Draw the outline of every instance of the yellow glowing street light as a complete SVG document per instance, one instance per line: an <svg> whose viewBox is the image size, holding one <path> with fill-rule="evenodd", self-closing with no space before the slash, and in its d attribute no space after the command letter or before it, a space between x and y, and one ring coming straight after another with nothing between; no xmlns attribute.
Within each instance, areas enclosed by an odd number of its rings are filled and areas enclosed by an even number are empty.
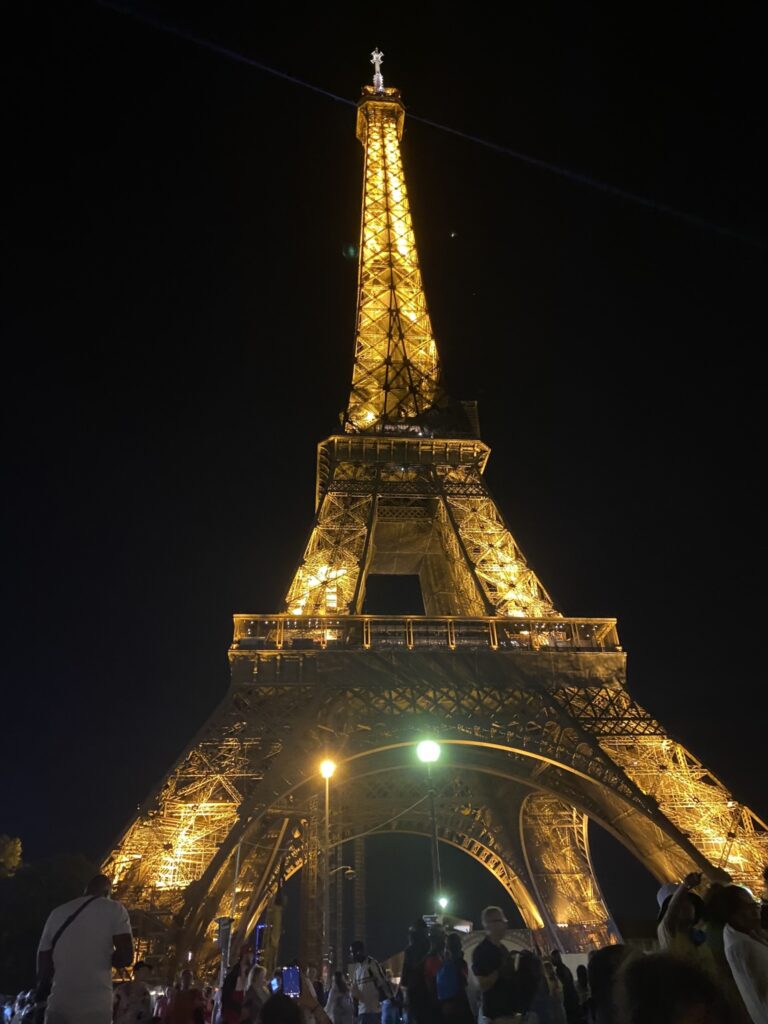
<svg viewBox="0 0 768 1024"><path fill-rule="evenodd" d="M327 780L331 778L334 774L336 769L336 763L329 759L321 761L320 768L320 773L323 778Z"/></svg>
<svg viewBox="0 0 768 1024"><path fill-rule="evenodd" d="M440 756L440 746L436 741L430 740L423 740L417 745L416 752L419 760L425 763L430 764L436 762Z"/></svg>

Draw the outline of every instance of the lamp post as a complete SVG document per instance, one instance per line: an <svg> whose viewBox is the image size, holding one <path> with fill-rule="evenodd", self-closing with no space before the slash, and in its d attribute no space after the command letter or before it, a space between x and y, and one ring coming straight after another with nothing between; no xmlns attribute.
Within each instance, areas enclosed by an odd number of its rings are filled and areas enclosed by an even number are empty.
<svg viewBox="0 0 768 1024"><path fill-rule="evenodd" d="M419 760L427 766L428 791L430 806L432 841L431 855L432 863L433 889L433 897L435 904L435 908L439 913L441 891L442 885L435 808L435 792L432 784L431 767L440 757L440 746L435 740L423 740L417 746L416 752Z"/></svg>
<svg viewBox="0 0 768 1024"><path fill-rule="evenodd" d="M331 759L325 759L320 765L320 773L325 781L324 851L324 874L322 924L322 955L324 960L328 965L328 974L330 978L329 934L330 912L330 781L336 770L336 765Z"/></svg>

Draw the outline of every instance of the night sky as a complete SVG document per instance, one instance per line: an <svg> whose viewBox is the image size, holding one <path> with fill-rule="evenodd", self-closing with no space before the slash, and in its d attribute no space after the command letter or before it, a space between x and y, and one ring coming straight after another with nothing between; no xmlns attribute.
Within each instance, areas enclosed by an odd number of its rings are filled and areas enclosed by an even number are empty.
<svg viewBox="0 0 768 1024"><path fill-rule="evenodd" d="M443 5L362 5L348 9L236 3L194 8L179 1L124 6L174 28L173 34L99 3L22 5L4 24L3 470L3 778L0 831L22 836L27 859L80 850L97 860L226 691L232 613L277 611L307 537L313 511L315 443L336 429L351 375L357 265L344 253L358 241L362 161L351 107L182 38L197 36L353 101L370 75L369 52L383 49L385 82L401 88L408 112L653 201L643 205L411 119L406 121L403 153L427 296L449 389L457 398L478 399L483 437L494 449L486 476L528 560L565 615L616 616L629 660L629 690L756 812L765 816L763 682L765 539L762 353L765 250L759 239L765 168L758 157L761 122L757 20L745 6L729 20L719 4L611 9L581 3L491 16L489 4L463 8L460 18ZM595 859L616 915L638 915L653 902L654 882L596 834ZM462 913L481 907L489 881L464 886ZM395 873L413 846L379 857ZM670 207L714 225L694 224L657 208ZM401 880L404 906L417 899Z"/></svg>

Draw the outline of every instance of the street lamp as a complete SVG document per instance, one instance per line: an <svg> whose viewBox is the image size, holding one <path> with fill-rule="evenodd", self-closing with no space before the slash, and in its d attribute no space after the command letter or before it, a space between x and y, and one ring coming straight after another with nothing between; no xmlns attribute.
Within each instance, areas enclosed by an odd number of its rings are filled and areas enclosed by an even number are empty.
<svg viewBox="0 0 768 1024"><path fill-rule="evenodd" d="M330 780L336 771L336 765L331 759L324 759L319 766L320 773L325 781L325 809L324 832L324 874L322 928L322 937L323 957L328 963L330 974L329 939L330 907L330 827L329 823L330 815Z"/></svg>
<svg viewBox="0 0 768 1024"><path fill-rule="evenodd" d="M437 900L438 904L443 911L447 908L449 902L447 898L442 896Z"/></svg>
<svg viewBox="0 0 768 1024"><path fill-rule="evenodd" d="M419 760L427 765L427 776L429 787L429 791L432 837L432 847L431 851L433 883L433 898L442 907L442 900L438 899L442 888L435 806L435 792L432 784L431 765L439 759L441 750L440 746L436 741L427 739L422 741L417 745L416 752Z"/></svg>

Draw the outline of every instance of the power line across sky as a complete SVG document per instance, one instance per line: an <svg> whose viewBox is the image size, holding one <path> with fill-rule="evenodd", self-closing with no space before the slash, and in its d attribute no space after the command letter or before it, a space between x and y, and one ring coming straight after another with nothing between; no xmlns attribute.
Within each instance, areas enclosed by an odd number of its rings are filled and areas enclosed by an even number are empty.
<svg viewBox="0 0 768 1024"><path fill-rule="evenodd" d="M637 194L558 164L550 162L440 123L428 118L409 112L409 120L418 122L570 181L575 184L595 190L619 200L649 209L709 233L731 238L748 245L765 248L763 239L660 202L650 197ZM236 49L222 45L186 29L113 0L96 0L100 5L121 14L129 16L159 31L167 33L233 61L240 63L347 106L356 107L355 101L264 63Z"/></svg>

